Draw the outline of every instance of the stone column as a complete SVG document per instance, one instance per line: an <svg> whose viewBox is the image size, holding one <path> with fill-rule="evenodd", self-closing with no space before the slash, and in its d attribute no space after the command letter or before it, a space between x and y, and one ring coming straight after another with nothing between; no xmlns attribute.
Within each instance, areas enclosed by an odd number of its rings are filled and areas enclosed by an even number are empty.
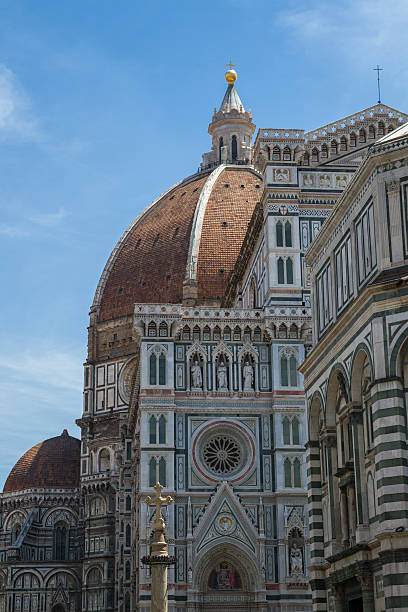
<svg viewBox="0 0 408 612"><path fill-rule="evenodd" d="M158 481L154 488L156 491L156 495L153 499L148 496L145 501L147 505L154 504L156 507L156 513L153 528L153 541L150 555L142 558L142 562L151 566L152 570L151 599L151 612L167 612L168 608L167 585L167 567L175 563L175 558L168 555L167 546L164 535L165 529L165 524L161 512L161 505L170 505L173 501L170 496L164 497L161 496L162 487Z"/></svg>
<svg viewBox="0 0 408 612"><path fill-rule="evenodd" d="M340 496L341 520L342 538L342 544L346 547L349 545L349 528L348 507L348 503L346 490L342 488Z"/></svg>
<svg viewBox="0 0 408 612"><path fill-rule="evenodd" d="M374 595L372 574L368 573L363 573L365 574L356 575L356 577L361 586L363 603L363 612L375 612Z"/></svg>
<svg viewBox="0 0 408 612"><path fill-rule="evenodd" d="M344 588L342 584L336 584L338 585L334 585L332 589L335 602L335 611L338 612L346 612L346 608L344 594Z"/></svg>

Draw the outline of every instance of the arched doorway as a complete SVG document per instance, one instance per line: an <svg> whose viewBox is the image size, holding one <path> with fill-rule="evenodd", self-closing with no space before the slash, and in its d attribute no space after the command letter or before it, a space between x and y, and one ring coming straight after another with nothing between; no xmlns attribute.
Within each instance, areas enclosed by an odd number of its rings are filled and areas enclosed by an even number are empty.
<svg viewBox="0 0 408 612"><path fill-rule="evenodd" d="M254 559L242 549L230 543L226 542L208 550L196 562L196 568L194 574L194 584L200 605L198 609L202 612L212 612L226 610L237 612L249 612L255 608L255 594L261 590L262 578Z"/></svg>
<svg viewBox="0 0 408 612"><path fill-rule="evenodd" d="M52 608L52 612L66 612L66 610L65 606L61 604L57 604Z"/></svg>

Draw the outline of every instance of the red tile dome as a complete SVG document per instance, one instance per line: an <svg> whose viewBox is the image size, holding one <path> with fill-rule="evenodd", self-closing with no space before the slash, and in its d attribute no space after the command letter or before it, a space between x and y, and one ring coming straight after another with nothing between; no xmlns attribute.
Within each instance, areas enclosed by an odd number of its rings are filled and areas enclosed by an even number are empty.
<svg viewBox="0 0 408 612"><path fill-rule="evenodd" d="M228 277L234 266L244 239L255 206L261 197L262 176L251 167L235 165L221 165L211 171L199 173L177 184L152 203L128 228L113 251L105 267L96 292L93 307L99 321L107 320L132 314L135 303L181 303L183 298L183 284L192 268L197 286L198 300L203 303L222 299L226 288Z"/></svg>
<svg viewBox="0 0 408 612"><path fill-rule="evenodd" d="M39 443L26 452L17 462L11 471L5 483L3 492L6 493L35 488L62 488L66 489L77 488L79 484L80 446L80 441L68 434L66 429L62 434Z"/></svg>

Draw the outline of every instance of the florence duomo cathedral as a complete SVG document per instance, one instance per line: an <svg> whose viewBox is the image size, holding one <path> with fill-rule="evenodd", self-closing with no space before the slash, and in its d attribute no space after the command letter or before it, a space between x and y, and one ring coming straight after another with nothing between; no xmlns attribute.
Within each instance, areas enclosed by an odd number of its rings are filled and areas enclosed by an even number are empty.
<svg viewBox="0 0 408 612"><path fill-rule="evenodd" d="M391 137L408 119L408 115L380 103L315 130L264 128L257 130L235 87L236 71L226 71L227 90L209 125L211 151L203 155L199 171L176 184L152 202L126 229L104 267L91 308L82 413L79 417L80 441L64 433L30 448L16 463L6 482L0 500L0 612L73 612L86 611L149 612L151 595L151 569L141 561L149 553L155 508L144 503L158 480L175 502L163 509L169 551L177 561L168 571L168 606L173 612L230 611L295 612L318 610L360 610L346 605L348 584L336 590L335 577L345 571L344 548L361 547L368 528L357 537L346 530L345 505L349 502L349 527L360 499L353 496L351 424L344 429L345 465L328 464L330 514L320 515L327 489L313 493L321 483L319 455L309 441L308 409L318 401L305 396L304 371L315 394L316 382L307 364L313 362L319 377L327 346L315 364L316 329L328 330L334 316L326 297L316 315L313 287L327 295L335 281L326 267L316 283L313 264L304 256L326 218L352 193L374 144ZM345 411L351 400L347 384L339 375L327 386ZM342 503L344 532L337 545L321 533L337 520ZM340 494L333 493L333 478L344 480ZM325 239L327 245L339 229L333 226ZM367 360L363 375L370 378L371 361ZM370 545L365 543L363 558L368 563ZM346 241L343 257L352 257ZM363 610L403 609L383 606ZM319 420L312 435L320 436ZM408 479L402 467L397 475ZM333 436L327 428L322 438Z"/></svg>

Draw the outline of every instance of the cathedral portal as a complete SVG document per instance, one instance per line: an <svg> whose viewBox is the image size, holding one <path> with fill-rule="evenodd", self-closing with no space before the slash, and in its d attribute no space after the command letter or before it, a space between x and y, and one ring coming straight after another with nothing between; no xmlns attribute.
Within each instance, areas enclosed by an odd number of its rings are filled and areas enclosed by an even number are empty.
<svg viewBox="0 0 408 612"><path fill-rule="evenodd" d="M209 549L197 563L197 568L196 572L197 580L195 587L198 605L196 609L205 612L220 610L232 610L236 612L257 610L256 602L256 595L259 591L258 579L259 571L255 563L246 552L234 545L225 543Z"/></svg>

